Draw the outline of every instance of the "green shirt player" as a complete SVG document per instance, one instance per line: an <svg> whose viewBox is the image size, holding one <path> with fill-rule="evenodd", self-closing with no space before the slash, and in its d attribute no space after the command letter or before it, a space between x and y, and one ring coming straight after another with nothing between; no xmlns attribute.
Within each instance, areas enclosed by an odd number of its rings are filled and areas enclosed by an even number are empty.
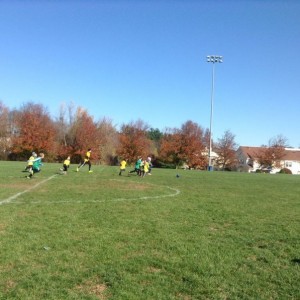
<svg viewBox="0 0 300 300"><path fill-rule="evenodd" d="M136 172L139 176L140 174L140 166L142 162L142 158L140 157L139 156L135 164L135 169L129 172L129 174Z"/></svg>
<svg viewBox="0 0 300 300"><path fill-rule="evenodd" d="M38 157L33 160L32 168L29 171L30 175L26 177L30 179L31 179L35 173L37 173L41 171L41 166L43 165L42 162L43 157L44 159L44 154L42 153L40 153Z"/></svg>

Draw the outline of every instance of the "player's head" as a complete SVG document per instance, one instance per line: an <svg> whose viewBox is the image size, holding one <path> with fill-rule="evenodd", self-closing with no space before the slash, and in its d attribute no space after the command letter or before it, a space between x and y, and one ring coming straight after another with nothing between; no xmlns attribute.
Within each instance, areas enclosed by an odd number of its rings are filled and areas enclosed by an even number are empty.
<svg viewBox="0 0 300 300"><path fill-rule="evenodd" d="M41 153L38 155L42 158L44 158L44 153Z"/></svg>

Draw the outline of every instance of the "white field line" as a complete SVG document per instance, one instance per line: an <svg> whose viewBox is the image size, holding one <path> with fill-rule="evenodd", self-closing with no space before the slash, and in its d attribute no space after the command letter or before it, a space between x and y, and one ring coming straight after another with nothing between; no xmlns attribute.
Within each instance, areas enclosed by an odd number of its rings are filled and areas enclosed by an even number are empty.
<svg viewBox="0 0 300 300"><path fill-rule="evenodd" d="M172 188L168 186L163 186L147 183L145 184L160 187L162 187L171 191L172 191L172 193L164 195L161 194L156 196L147 196L131 198L117 198L109 200L86 200L82 201L80 200L74 201L70 200L50 201L34 201L26 202L26 204L42 204L40 203L47 204L57 204L62 203L60 204L67 203L73 204L90 203L94 203L113 202L130 201L143 200L160 199L170 197L174 197L180 194L180 190L175 188ZM120 181L124 182L125 180L110 179L110 180L115 181ZM25 202L14 202L14 204L25 204Z"/></svg>
<svg viewBox="0 0 300 300"><path fill-rule="evenodd" d="M33 189L34 189L40 185L52 179L56 176L58 175L56 174L53 175L46 179L38 183L33 186L32 186L27 189L12 196L6 199L2 200L0 200L0 205L6 204L11 202L23 194L28 192Z"/></svg>

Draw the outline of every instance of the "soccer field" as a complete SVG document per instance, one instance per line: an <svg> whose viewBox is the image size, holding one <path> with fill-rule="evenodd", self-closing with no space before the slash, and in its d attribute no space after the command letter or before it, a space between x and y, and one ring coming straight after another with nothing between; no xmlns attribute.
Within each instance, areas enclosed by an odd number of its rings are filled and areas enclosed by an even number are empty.
<svg viewBox="0 0 300 300"><path fill-rule="evenodd" d="M67 175L59 175L60 164L45 164L41 173L37 174L30 181L22 171L26 164L19 162L0 162L0 299L116 299L120 300L161 299L300 299L300 243L299 239L300 219L300 176L219 172L210 172L152 169L153 175L142 178L135 175L118 176L119 167L93 166L93 173L88 173L87 166L75 173L76 166L72 165Z"/></svg>

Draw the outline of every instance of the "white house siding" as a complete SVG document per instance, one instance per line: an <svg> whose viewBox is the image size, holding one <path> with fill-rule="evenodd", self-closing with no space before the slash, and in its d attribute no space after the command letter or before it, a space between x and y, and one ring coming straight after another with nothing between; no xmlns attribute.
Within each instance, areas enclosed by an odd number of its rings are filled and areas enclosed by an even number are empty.
<svg viewBox="0 0 300 300"><path fill-rule="evenodd" d="M248 170L248 172L254 172L258 169L260 169L260 166L255 159L255 152L261 147L255 147L241 146L237 151L237 156L239 163L239 170L243 171ZM291 170L292 174L300 174L300 149L290 148L285 148L285 158L280 162L281 168L278 168L274 168L271 173L275 173L279 172L282 167L283 168L287 168Z"/></svg>
<svg viewBox="0 0 300 300"><path fill-rule="evenodd" d="M293 175L294 174L300 174L300 162L296 161L285 161L284 163L284 167L290 169Z"/></svg>

